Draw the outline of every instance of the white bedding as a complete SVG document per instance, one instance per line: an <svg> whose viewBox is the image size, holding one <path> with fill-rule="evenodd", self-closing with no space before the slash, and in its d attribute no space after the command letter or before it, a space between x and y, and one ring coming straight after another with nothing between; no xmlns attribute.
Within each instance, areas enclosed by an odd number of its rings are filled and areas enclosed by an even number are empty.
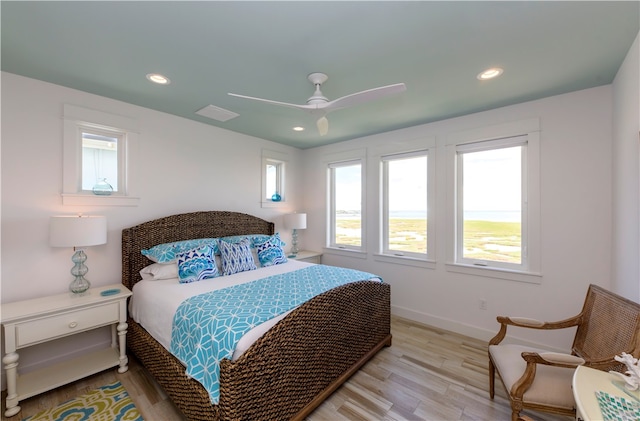
<svg viewBox="0 0 640 421"><path fill-rule="evenodd" d="M289 259L287 263L234 274L235 275L223 276L191 283L180 284L177 278L161 280L142 280L136 283L133 288L133 294L129 306L129 315L138 323L166 349L170 351L173 317L179 305L186 299L192 296L208 292L270 276L297 270L312 265L309 263ZM233 355L234 361L270 328L290 312L287 312L256 327L243 336L239 342Z"/></svg>

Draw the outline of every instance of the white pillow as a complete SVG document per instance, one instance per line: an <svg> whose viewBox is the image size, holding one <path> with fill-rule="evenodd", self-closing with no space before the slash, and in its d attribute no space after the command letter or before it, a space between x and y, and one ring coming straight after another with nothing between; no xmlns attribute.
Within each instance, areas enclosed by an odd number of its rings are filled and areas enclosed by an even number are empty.
<svg viewBox="0 0 640 421"><path fill-rule="evenodd" d="M176 262L171 263L155 263L145 267L139 272L143 280L158 280L165 279L178 278L178 266Z"/></svg>
<svg viewBox="0 0 640 421"><path fill-rule="evenodd" d="M222 259L220 255L216 255L215 258L216 265L218 269L218 272L222 275L223 272L222 267ZM257 254L256 255L257 257Z"/></svg>

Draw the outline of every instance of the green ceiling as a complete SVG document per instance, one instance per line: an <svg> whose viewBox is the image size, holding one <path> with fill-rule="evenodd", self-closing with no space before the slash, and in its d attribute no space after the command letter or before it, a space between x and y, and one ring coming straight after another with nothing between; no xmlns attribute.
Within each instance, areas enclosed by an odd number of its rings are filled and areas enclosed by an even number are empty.
<svg viewBox="0 0 640 421"><path fill-rule="evenodd" d="M611 83L640 29L640 3L611 1L413 2L320 1L280 2L155 1L123 2L76 1L64 2L1 1L2 70L131 103L246 134L302 148L306 148L449 118L530 100ZM313 117L299 110L230 97L229 92L303 105L314 89L305 77L312 72L324 72L330 77L321 90L330 100L374 87L404 82L408 91L397 96L329 113L329 135L319 137ZM196 115L197 110L210 104L241 114L224 123ZM480 82L475 76L490 65L504 67L504 74L496 80ZM163 73L172 80L169 86L153 85L144 78L150 72ZM292 126L306 126L303 132L293 132Z"/></svg>

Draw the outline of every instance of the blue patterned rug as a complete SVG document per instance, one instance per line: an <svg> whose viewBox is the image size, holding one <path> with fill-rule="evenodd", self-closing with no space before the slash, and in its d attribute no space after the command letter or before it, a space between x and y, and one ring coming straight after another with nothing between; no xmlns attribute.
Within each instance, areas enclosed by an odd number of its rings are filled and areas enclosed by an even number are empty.
<svg viewBox="0 0 640 421"><path fill-rule="evenodd" d="M120 382L115 382L92 391L86 394L61 404L54 408L43 411L24 419L23 421L120 421L144 421L142 417L128 394Z"/></svg>

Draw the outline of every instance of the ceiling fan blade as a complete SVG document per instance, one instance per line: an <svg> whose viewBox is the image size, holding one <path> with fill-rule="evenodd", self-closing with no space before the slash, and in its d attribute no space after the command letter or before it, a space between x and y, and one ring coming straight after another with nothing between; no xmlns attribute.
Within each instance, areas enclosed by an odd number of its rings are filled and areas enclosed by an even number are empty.
<svg viewBox="0 0 640 421"><path fill-rule="evenodd" d="M318 107L327 111L342 108L350 107L389 96L401 93L406 90L406 85L403 83L396 84L380 87L367 90L352 94L330 101L325 104L318 104Z"/></svg>
<svg viewBox="0 0 640 421"><path fill-rule="evenodd" d="M310 74L308 78L315 86L316 90L313 96L307 100L308 104L294 104L254 97L230 93L228 95L239 98L245 99L302 110L318 117L316 124L320 135L325 136L328 132L329 123L325 115L334 110L354 106L404 92L406 89L405 83L400 83L366 90L342 97L332 101L328 101L322 94L320 90L320 85L327 80L326 75L319 73Z"/></svg>
<svg viewBox="0 0 640 421"><path fill-rule="evenodd" d="M328 132L328 120L325 115L321 117L321 118L317 120L317 126L320 136L325 136Z"/></svg>
<svg viewBox="0 0 640 421"><path fill-rule="evenodd" d="M311 105L303 104L305 105L294 104L276 101L265 99L247 96L236 94L228 93L228 95L235 97L263 102L265 103L283 106L299 109L306 111L317 109L316 105Z"/></svg>

